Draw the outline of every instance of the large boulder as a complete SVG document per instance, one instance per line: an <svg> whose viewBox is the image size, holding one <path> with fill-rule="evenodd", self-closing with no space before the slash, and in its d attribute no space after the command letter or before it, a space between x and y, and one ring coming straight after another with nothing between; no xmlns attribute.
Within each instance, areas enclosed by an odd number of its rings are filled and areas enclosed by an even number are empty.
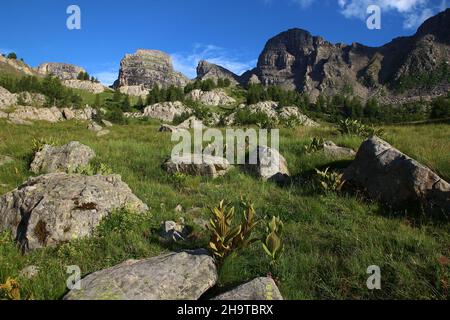
<svg viewBox="0 0 450 320"><path fill-rule="evenodd" d="M115 210L126 208L140 212L148 211L148 207L134 195L128 186L117 175L99 176L70 175L63 173L54 173L30 178L24 185L0 197L0 231L11 230L14 237L21 246L23 250L34 249L51 246L92 235L96 227L100 224L101 220Z"/></svg>
<svg viewBox="0 0 450 320"><path fill-rule="evenodd" d="M210 91L204 91L196 89L187 94L187 98L201 103L208 106L218 106L235 104L236 102L235 98L230 97L222 90L218 89Z"/></svg>
<svg viewBox="0 0 450 320"><path fill-rule="evenodd" d="M0 87L0 109L14 105L17 103L17 99L16 95L13 94L9 92L9 91L2 87Z"/></svg>
<svg viewBox="0 0 450 320"><path fill-rule="evenodd" d="M16 122L25 121L44 121L54 123L58 122L63 120L63 115L61 111L56 107L48 108L40 108L28 106L17 106L9 115L9 119Z"/></svg>
<svg viewBox="0 0 450 320"><path fill-rule="evenodd" d="M338 146L333 142L331 141L325 141L323 145L324 150L325 154L331 157L338 158L350 158L355 156L357 154L352 149Z"/></svg>
<svg viewBox="0 0 450 320"><path fill-rule="evenodd" d="M41 150L37 152L30 167L30 171L37 174L42 173L66 172L70 169L75 169L80 166L86 166L95 156L95 152L89 147L75 141L74 141L60 147L54 147L46 144Z"/></svg>
<svg viewBox="0 0 450 320"><path fill-rule="evenodd" d="M450 184L442 179L430 169L396 149L386 142L376 137L364 141L358 152L355 160L345 172L343 178L350 183L357 186L365 189L371 198L378 200L394 208L409 208L413 207L418 208L423 207L427 213L450 214Z"/></svg>
<svg viewBox="0 0 450 320"><path fill-rule="evenodd" d="M250 165L251 170L256 172L256 174L264 180L268 181L272 181L281 183L285 182L289 180L290 175L286 159L276 150L263 145L261 145L251 152L250 159L257 159L257 165L251 164ZM254 152L258 153L255 157Z"/></svg>
<svg viewBox="0 0 450 320"><path fill-rule="evenodd" d="M197 155L190 154L186 155L174 157L166 161L163 166L168 173L171 174L180 173L188 175L199 176L203 176L212 178L216 178L225 175L231 167L231 166L227 159L221 157L217 157L208 155Z"/></svg>
<svg viewBox="0 0 450 320"><path fill-rule="evenodd" d="M232 290L218 296L212 300L221 300L225 301L230 300L252 301L279 300L284 300L278 288L273 279L269 278L257 278L257 279L242 285Z"/></svg>
<svg viewBox="0 0 450 320"><path fill-rule="evenodd" d="M173 122L176 116L180 116L184 113L190 112L190 109L181 102L169 102L159 103L146 107L144 111L143 115L147 117L160 120L166 122Z"/></svg>
<svg viewBox="0 0 450 320"><path fill-rule="evenodd" d="M71 290L63 299L68 300L197 300L209 289L214 286L218 278L216 267L213 259L203 251L189 251L191 252L171 253L144 260L130 260L109 269L102 270L89 275L81 280L81 290Z"/></svg>

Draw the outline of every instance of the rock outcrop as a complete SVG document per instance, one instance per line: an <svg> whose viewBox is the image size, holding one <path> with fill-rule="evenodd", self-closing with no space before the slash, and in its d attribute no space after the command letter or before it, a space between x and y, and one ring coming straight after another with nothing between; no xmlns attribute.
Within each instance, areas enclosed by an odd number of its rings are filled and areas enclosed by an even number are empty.
<svg viewBox="0 0 450 320"><path fill-rule="evenodd" d="M36 69L37 73L43 76L49 75L53 75L61 80L76 80L78 76L81 72L87 72L81 67L65 63L45 63L40 65Z"/></svg>
<svg viewBox="0 0 450 320"><path fill-rule="evenodd" d="M163 52L155 50L139 50L134 54L127 54L121 62L119 77L114 86L118 88L125 86L142 86L148 89L150 89L157 85L162 88L173 86L183 87L190 81L182 74L174 70L171 57Z"/></svg>
<svg viewBox="0 0 450 320"><path fill-rule="evenodd" d="M0 69L2 70L2 74L5 74L15 76L30 76L37 75L37 73L31 67L21 60L13 59L9 59L0 55Z"/></svg>
<svg viewBox="0 0 450 320"><path fill-rule="evenodd" d="M425 212L432 214L448 215L450 212L450 184L442 179L435 173L415 160L404 154L379 138L373 137L362 144L357 154L355 161L346 170L344 174L344 180L356 186L363 188L371 198L378 200L396 209L407 208L413 208L418 209L423 208Z"/></svg>
<svg viewBox="0 0 450 320"><path fill-rule="evenodd" d="M144 109L143 116L167 122L173 122L176 116L180 116L184 113L188 113L192 110L187 107L181 102L166 102L162 103L159 103L149 106Z"/></svg>
<svg viewBox="0 0 450 320"><path fill-rule="evenodd" d="M148 207L134 195L128 186L122 181L120 176L115 175L105 176L94 176L72 175L61 173L54 173L30 178L27 182L15 190L0 197L0 231L10 230L12 234L23 250L34 249L51 246L92 235L96 227L100 224L101 220L115 210L129 208L139 212L147 211Z"/></svg>
<svg viewBox="0 0 450 320"><path fill-rule="evenodd" d="M204 91L197 89L187 94L186 98L195 101L199 102L207 106L218 106L231 105L236 103L235 99L229 96L222 90L218 89L204 92Z"/></svg>
<svg viewBox="0 0 450 320"><path fill-rule="evenodd" d="M227 159L221 157L217 157L208 155L197 155L190 154L186 155L173 157L165 162L163 166L166 171L170 174L180 173L188 175L197 176L202 176L212 178L216 178L225 175L231 168L231 166Z"/></svg>
<svg viewBox="0 0 450 320"><path fill-rule="evenodd" d="M121 86L119 89L120 92L131 96L136 96L144 98L149 94L150 90L145 88L143 85L135 85L133 86Z"/></svg>
<svg viewBox="0 0 450 320"><path fill-rule="evenodd" d="M225 301L229 300L242 301L263 301L284 300L278 288L273 279L269 278L258 278L250 282L249 282L216 297L212 300L221 300Z"/></svg>
<svg viewBox="0 0 450 320"><path fill-rule="evenodd" d="M64 86L75 89L78 89L90 92L90 93L97 94L104 92L107 89L100 83L90 81L72 80L65 80L62 82Z"/></svg>
<svg viewBox="0 0 450 320"><path fill-rule="evenodd" d="M65 296L64 300L197 300L209 289L214 286L218 278L216 267L213 258L201 250L177 253L172 253L144 260L130 260L111 268L93 273L81 280L81 290L73 290Z"/></svg>
<svg viewBox="0 0 450 320"><path fill-rule="evenodd" d="M88 121L92 120L95 115L98 114L96 110L90 107L87 107L83 109L76 109L66 108L62 109L62 113L65 119L67 120L71 120Z"/></svg>
<svg viewBox="0 0 450 320"><path fill-rule="evenodd" d="M13 111L9 113L9 120L14 122L14 121L18 122L23 121L44 121L54 123L58 122L63 120L63 115L60 109L55 107L49 108L41 108L26 106L18 106L13 109Z"/></svg>
<svg viewBox="0 0 450 320"><path fill-rule="evenodd" d="M4 108L7 108L16 104L17 102L17 96L9 92L9 91L2 87L0 87L0 110Z"/></svg>
<svg viewBox="0 0 450 320"><path fill-rule="evenodd" d="M67 172L71 169L75 169L80 166L86 166L95 156L95 152L89 147L75 141L74 141L60 147L57 147L46 145L39 151L35 155L30 167L30 171L36 174L45 173Z"/></svg>
<svg viewBox="0 0 450 320"><path fill-rule="evenodd" d="M240 80L239 76L221 66L214 64L208 62L202 59L197 66L197 80L204 80L211 79L217 82L218 79L226 79L230 80L231 84L238 85Z"/></svg>

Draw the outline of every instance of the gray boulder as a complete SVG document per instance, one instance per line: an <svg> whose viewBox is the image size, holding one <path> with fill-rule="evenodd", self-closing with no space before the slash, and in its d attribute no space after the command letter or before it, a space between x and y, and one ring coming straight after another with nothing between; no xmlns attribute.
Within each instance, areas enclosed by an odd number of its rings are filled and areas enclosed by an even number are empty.
<svg viewBox="0 0 450 320"><path fill-rule="evenodd" d="M203 251L190 251L192 252L171 253L144 260L130 260L112 268L93 273L81 280L81 290L72 290L65 296L64 300L197 300L209 289L214 286L218 278L216 267L213 259Z"/></svg>
<svg viewBox="0 0 450 320"><path fill-rule="evenodd" d="M80 166L86 166L95 156L95 152L89 147L75 141L74 141L60 147L54 147L46 144L41 151L37 152L32 163L31 164L30 171L36 174L45 173L66 172L70 169L75 169Z"/></svg>
<svg viewBox="0 0 450 320"><path fill-rule="evenodd" d="M95 132L99 132L103 130L103 129L100 125L95 122L90 122L88 125L88 130Z"/></svg>
<svg viewBox="0 0 450 320"><path fill-rule="evenodd" d="M264 180L268 181L281 182L279 183L285 182L289 180L290 175L286 159L275 149L260 145L252 152L257 152L257 165L251 165L252 170L257 172L255 173ZM255 157L254 154L251 159Z"/></svg>
<svg viewBox="0 0 450 320"><path fill-rule="evenodd" d="M393 147L386 142L376 137L374 137L362 143L355 160L345 172L343 178L352 184L365 189L371 198L378 200L395 208L413 207L418 208L423 207L425 211L429 213L446 214L448 215L450 211L450 184L442 179L435 173L428 168Z"/></svg>
<svg viewBox="0 0 450 320"><path fill-rule="evenodd" d="M332 157L339 158L353 157L357 154L351 149L337 146L334 142L330 141L326 141L323 146L325 154L326 154Z"/></svg>
<svg viewBox="0 0 450 320"><path fill-rule="evenodd" d="M220 157L211 156L207 155L198 155L188 154L188 155L173 157L167 161L163 166L168 173L171 174L180 173L188 175L199 176L203 176L212 178L216 178L225 175L231 167L231 166L227 159Z"/></svg>
<svg viewBox="0 0 450 320"><path fill-rule="evenodd" d="M151 118L160 120L166 122L173 122L176 116L180 116L184 113L187 113L191 111L191 109L187 107L181 102L175 101L177 102L167 102L159 103L149 106L144 109L143 116Z"/></svg>
<svg viewBox="0 0 450 320"><path fill-rule="evenodd" d="M284 300L277 286L274 281L270 278L257 278L257 279L242 285L230 291L220 295L214 298L213 300L237 300L254 301L277 300Z"/></svg>
<svg viewBox="0 0 450 320"><path fill-rule="evenodd" d="M0 197L0 231L11 230L14 237L24 250L41 248L51 246L92 235L96 227L100 224L101 220L115 210L126 208L140 212L148 211L148 207L134 195L130 189L121 179L119 175L101 176L94 176L72 175L61 173L54 173L30 178L26 183L11 192Z"/></svg>

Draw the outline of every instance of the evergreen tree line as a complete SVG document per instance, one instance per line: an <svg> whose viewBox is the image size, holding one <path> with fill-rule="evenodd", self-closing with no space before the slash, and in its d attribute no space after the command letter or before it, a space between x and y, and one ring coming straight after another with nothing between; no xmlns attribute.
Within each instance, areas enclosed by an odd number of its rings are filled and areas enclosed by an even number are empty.
<svg viewBox="0 0 450 320"><path fill-rule="evenodd" d="M218 78L217 82L212 79L200 80L196 80L195 82L187 84L184 89L184 93L187 94L193 91L194 90L201 90L206 92L211 91L218 88L226 88L231 86L231 80L227 78Z"/></svg>
<svg viewBox="0 0 450 320"><path fill-rule="evenodd" d="M84 72L82 71L78 74L77 79L77 80L86 81L90 81L94 83L99 83L99 80L96 78L92 76L90 76L88 72Z"/></svg>

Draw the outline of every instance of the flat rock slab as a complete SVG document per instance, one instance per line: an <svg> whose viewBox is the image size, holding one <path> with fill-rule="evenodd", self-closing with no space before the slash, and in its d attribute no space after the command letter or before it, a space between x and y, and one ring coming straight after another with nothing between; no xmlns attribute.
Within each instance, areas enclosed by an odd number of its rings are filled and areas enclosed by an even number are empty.
<svg viewBox="0 0 450 320"><path fill-rule="evenodd" d="M167 172L171 174L180 173L188 175L197 176L203 176L207 177L216 178L225 175L231 167L230 163L225 158L206 155L198 155L188 154L186 155L172 158L167 161L163 166Z"/></svg>
<svg viewBox="0 0 450 320"><path fill-rule="evenodd" d="M277 286L274 281L270 278L266 278L262 277L242 285L232 290L218 296L212 300L239 300L254 301L277 300L284 300Z"/></svg>
<svg viewBox="0 0 450 320"><path fill-rule="evenodd" d="M80 166L86 166L95 156L95 152L89 147L75 141L74 141L60 147L55 147L48 145L44 146L41 151L37 152L30 167L31 172L36 174L45 173L66 172L70 169L75 169Z"/></svg>
<svg viewBox="0 0 450 320"><path fill-rule="evenodd" d="M344 174L344 179L353 184L366 190L370 197L395 208L404 208L408 207L423 208L427 213L446 214L450 214L450 184L442 179L430 169L396 149L386 142L376 137L364 141L358 152L355 160L346 170Z"/></svg>
<svg viewBox="0 0 450 320"><path fill-rule="evenodd" d="M101 220L115 210L127 208L140 212L148 211L148 207L133 194L130 189L121 179L119 175L101 176L94 176L72 175L61 173L54 173L31 178L24 184L18 188L0 197L0 231L11 230L14 238L18 241L24 251L34 249L51 246L92 235Z"/></svg>
<svg viewBox="0 0 450 320"><path fill-rule="evenodd" d="M144 260L130 260L112 268L93 273L81 280L81 290L72 290L65 296L64 300L197 300L209 289L214 286L218 278L216 267L213 259L202 250L168 254Z"/></svg>

